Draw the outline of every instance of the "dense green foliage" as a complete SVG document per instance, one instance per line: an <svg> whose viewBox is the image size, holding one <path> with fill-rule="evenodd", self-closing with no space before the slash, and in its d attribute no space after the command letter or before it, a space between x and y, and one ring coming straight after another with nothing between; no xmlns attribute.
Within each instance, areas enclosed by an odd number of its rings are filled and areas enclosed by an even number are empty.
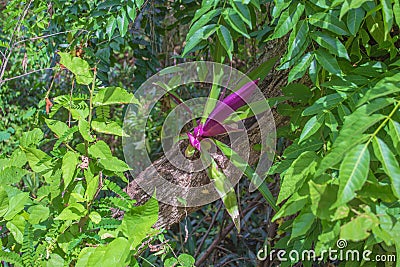
<svg viewBox="0 0 400 267"><path fill-rule="evenodd" d="M185 1L169 3L134 1L32 1L28 2L10 1L2 8L0 36L1 66L0 71L0 182L0 208L2 248L0 259L11 264L26 266L36 265L133 266L138 263L193 266L194 260L213 241L196 239L196 234L208 234L197 214L193 219L199 223L199 228L183 225L191 234L188 243L175 237L175 233L165 232L151 228L157 219L158 205L154 198L142 206L137 206L122 189L128 180L124 174L129 168L120 158L121 122L125 104L132 103L139 105L132 93L148 76L174 61L204 59L228 63L247 72L269 42L286 37L287 48L276 69L288 70L287 86L281 89L284 97L273 99L279 113L290 118L289 124L278 129L278 154L267 178L280 176L280 190L277 199L278 209L273 218L247 215L242 221L251 221L243 228L254 230L248 235L256 235L263 220L276 223L279 228L272 241L265 235L252 246L253 252L244 251L236 232L231 236L239 257L246 254L246 263L225 255L218 264L232 266L253 266L256 261L256 251L266 243L269 248L302 251L313 248L318 256L327 248L336 248L337 239L345 239L349 243L346 249L371 250L374 254L394 254L400 259L400 72L399 40L400 24L400 0L371 0L247 1L221 0ZM159 128L171 104L167 99L157 107L160 114L150 119L148 147L155 158L159 151ZM247 192L230 190L228 195L222 189L223 201L237 228L241 228L239 218L240 205L253 197ZM237 166L245 166L245 174L250 178L254 176L251 166L242 163L226 145L220 142L219 147ZM156 253L144 252L152 239L166 245ZM209 173L217 182L227 180L215 164ZM276 58L257 70L263 79ZM264 183L260 190L269 203L274 203ZM205 210L223 225L224 219L217 215L220 210ZM375 262L342 262L343 265L367 265L376 266ZM126 211L122 221L113 217L115 210ZM165 235L175 239L174 247L170 247ZM282 266L294 265L299 260L288 260ZM195 89L194 94L205 95L202 89ZM218 230L213 230L210 237L218 237ZM303 261L304 266L311 266L312 261ZM327 254L321 262L328 262ZM244 201L237 201L237 195Z"/></svg>

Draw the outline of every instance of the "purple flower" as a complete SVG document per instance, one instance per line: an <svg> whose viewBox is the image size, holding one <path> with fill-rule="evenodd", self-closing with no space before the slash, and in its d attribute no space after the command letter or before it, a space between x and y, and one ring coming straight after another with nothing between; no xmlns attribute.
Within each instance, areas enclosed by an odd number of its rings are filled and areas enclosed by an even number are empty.
<svg viewBox="0 0 400 267"><path fill-rule="evenodd" d="M259 79L246 84L238 90L234 92L225 98L222 102L218 102L215 107L213 111L211 112L204 125L200 124L194 128L193 134L187 133L189 138L190 144L197 149L200 150L200 142L203 137L210 137L226 133L229 128L220 124L227 118L235 111L246 104L250 99L256 88L259 81Z"/></svg>

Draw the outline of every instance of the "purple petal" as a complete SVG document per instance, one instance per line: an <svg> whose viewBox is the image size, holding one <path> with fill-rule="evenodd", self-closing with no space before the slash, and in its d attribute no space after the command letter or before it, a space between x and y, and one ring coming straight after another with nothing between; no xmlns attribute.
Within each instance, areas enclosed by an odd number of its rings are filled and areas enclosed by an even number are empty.
<svg viewBox="0 0 400 267"><path fill-rule="evenodd" d="M234 92L225 98L222 102L217 102L216 106L212 112L202 128L203 131L202 136L209 137L225 133L227 130L220 124L227 118L235 111L247 103L256 89L259 78L246 84L238 90Z"/></svg>
<svg viewBox="0 0 400 267"><path fill-rule="evenodd" d="M189 140L190 144L198 150L200 151L200 141L196 138L190 133L187 133Z"/></svg>

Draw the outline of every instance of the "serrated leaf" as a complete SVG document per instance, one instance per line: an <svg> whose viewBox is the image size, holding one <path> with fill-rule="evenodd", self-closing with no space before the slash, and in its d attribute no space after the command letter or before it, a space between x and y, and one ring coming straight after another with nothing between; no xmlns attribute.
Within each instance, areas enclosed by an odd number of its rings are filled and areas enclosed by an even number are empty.
<svg viewBox="0 0 400 267"><path fill-rule="evenodd" d="M391 186L394 194L400 200L400 169L399 164L395 156L387 145L378 137L374 137L373 142L372 140L375 155L381 163L385 172L388 176L391 182Z"/></svg>
<svg viewBox="0 0 400 267"><path fill-rule="evenodd" d="M367 179L368 173L369 172L370 156L368 149L368 144L360 144L349 151L346 155L340 167L339 174L339 189L337 198L337 202L334 204L332 208L335 208L341 205L345 204L351 200L355 197L357 191L361 189Z"/></svg>

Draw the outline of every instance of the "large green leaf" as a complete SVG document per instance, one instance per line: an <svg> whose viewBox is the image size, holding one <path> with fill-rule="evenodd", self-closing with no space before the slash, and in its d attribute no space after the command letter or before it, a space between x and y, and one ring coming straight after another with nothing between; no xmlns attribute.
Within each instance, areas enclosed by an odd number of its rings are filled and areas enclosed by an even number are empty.
<svg viewBox="0 0 400 267"><path fill-rule="evenodd" d="M230 2L233 8L242 20L248 25L251 30L252 28L252 26L250 12L248 7L246 6L248 5L243 4L242 1L236 1L234 0Z"/></svg>
<svg viewBox="0 0 400 267"><path fill-rule="evenodd" d="M60 63L73 73L76 77L76 81L78 84L82 84L87 85L93 82L93 75L91 71L90 72L90 67L88 63L84 60L78 57L74 57L68 53L59 52L58 54L59 54L61 58Z"/></svg>
<svg viewBox="0 0 400 267"><path fill-rule="evenodd" d="M29 194L26 192L21 192L17 194L9 197L9 201L8 210L6 214L4 215L4 219L8 221L13 219L15 215L16 215L21 211L24 209L25 205L28 205L30 202Z"/></svg>
<svg viewBox="0 0 400 267"><path fill-rule="evenodd" d="M349 222L345 224L341 227L340 236L343 239L349 241L358 241L366 239L370 234L370 232L369 232L373 227L379 223L378 218L377 220L376 216L372 216L372 214L361 214L354 219ZM357 229L356 231L354 230Z"/></svg>
<svg viewBox="0 0 400 267"><path fill-rule="evenodd" d="M127 104L131 103L136 104L140 104L138 100L135 98L133 94L128 92L124 89L119 87L107 87L101 89L94 95L93 100L93 105L96 106L106 105L121 104Z"/></svg>
<svg viewBox="0 0 400 267"><path fill-rule="evenodd" d="M290 71L288 77L288 83L290 83L295 80L300 78L303 77L303 76L309 67L314 58L314 54L309 52L308 51L299 61L299 62L294 65Z"/></svg>
<svg viewBox="0 0 400 267"><path fill-rule="evenodd" d="M390 31L392 30L393 22L393 18L392 1L390 0L381 0L382 11L383 17L384 26L385 36L385 40L386 40L388 36L390 39Z"/></svg>
<svg viewBox="0 0 400 267"><path fill-rule="evenodd" d="M9 199L6 190L2 187L4 186L0 186L0 217L2 217L7 213L9 205Z"/></svg>
<svg viewBox="0 0 400 267"><path fill-rule="evenodd" d="M226 8L223 12L223 14L224 18L229 26L237 32L246 37L246 38L250 38L250 36L248 34L246 26L243 21L237 13L231 8Z"/></svg>
<svg viewBox="0 0 400 267"><path fill-rule="evenodd" d="M368 144L360 144L349 151L344 158L340 167L339 174L339 189L338 194L337 201L332 208L334 208L344 204L348 202L354 198L356 194L356 191L361 189L367 179L368 173L369 172L370 156L368 149Z"/></svg>
<svg viewBox="0 0 400 267"><path fill-rule="evenodd" d="M327 49L330 53L339 57L346 58L344 59L350 60L349 55L348 57L347 51L345 47L337 38L330 35L324 32L315 32L311 34L313 40L314 40L321 46Z"/></svg>
<svg viewBox="0 0 400 267"><path fill-rule="evenodd" d="M158 218L158 214L159 208L157 200L154 198L150 198L144 205L140 206L134 207L129 211L124 213L124 217L121 224L119 228L122 232L128 239L132 241L132 247L135 247L141 244L142 240L152 231L152 227L156 222Z"/></svg>
<svg viewBox="0 0 400 267"><path fill-rule="evenodd" d="M315 217L312 213L312 212L306 210L302 212L294 219L293 224L291 236L291 239L301 236L306 234L313 224Z"/></svg>
<svg viewBox="0 0 400 267"><path fill-rule="evenodd" d="M341 35L348 35L347 31L346 26L343 22L339 20L337 16L336 16L331 13L319 12L321 13L316 13L312 15L309 19L309 21L311 24L321 28L325 29L334 33L340 36Z"/></svg>
<svg viewBox="0 0 400 267"><path fill-rule="evenodd" d="M201 42L208 39L208 38L220 27L215 24L211 24L202 27L195 32L193 34L189 40L187 41L183 51L182 56L184 56L193 51L200 43Z"/></svg>
<svg viewBox="0 0 400 267"><path fill-rule="evenodd" d="M217 31L217 35L219 39L220 42L224 48L228 55L230 60L232 60L232 51L234 46L232 37L229 31L225 26L221 25L218 29Z"/></svg>
<svg viewBox="0 0 400 267"><path fill-rule="evenodd" d="M33 171L38 173L48 171L50 171L53 166L51 161L51 157L41 150L35 148L34 148L27 147L22 149L25 153L29 163L29 165Z"/></svg>
<svg viewBox="0 0 400 267"><path fill-rule="evenodd" d="M64 184L64 188L67 188L70 183L73 179L76 171L79 160L79 154L75 152L69 151L64 155L62 162L62 169Z"/></svg>
<svg viewBox="0 0 400 267"><path fill-rule="evenodd" d="M324 113L320 113L320 114L314 116L308 120L304 127L302 132L300 136L299 142L300 144L303 140L307 139L314 134L320 129L323 124L324 118Z"/></svg>
<svg viewBox="0 0 400 267"><path fill-rule="evenodd" d="M393 144L397 150L399 155L400 147L400 123L396 121L392 120L390 120L389 123L389 128L388 132L391 137Z"/></svg>
<svg viewBox="0 0 400 267"><path fill-rule="evenodd" d="M315 152L310 151L306 151L301 154L292 164L285 174L281 183L281 189L278 198L277 203L281 203L281 202L289 197L300 188L307 179L309 174L313 174L315 172L315 168L318 162L318 157Z"/></svg>
<svg viewBox="0 0 400 267"><path fill-rule="evenodd" d="M53 219L58 220L78 220L85 216L87 212L86 208L82 205L78 203L73 203L71 204L62 210L62 212L55 218Z"/></svg>
<svg viewBox="0 0 400 267"><path fill-rule="evenodd" d="M280 38L287 34L290 30L294 29L295 26L299 20L305 9L303 4L301 3L292 2L292 3L287 10L286 10L282 13L276 26L273 35L269 38L267 39L275 39Z"/></svg>
<svg viewBox="0 0 400 267"><path fill-rule="evenodd" d="M381 163L385 172L389 177L391 184L392 189L395 196L400 199L400 169L398 161L395 156L387 145L378 137L374 137L373 142L374 153Z"/></svg>
<svg viewBox="0 0 400 267"><path fill-rule="evenodd" d="M326 70L332 74L339 75L341 74L341 70L337 61L336 58L329 53L324 49L323 48L319 48L319 49L315 51L315 55L316 59L321 66Z"/></svg>
<svg viewBox="0 0 400 267"><path fill-rule="evenodd" d="M121 126L115 121L111 121L107 122L103 120L97 119L96 119L92 121L91 125L94 131L95 130L97 132L107 134L119 136L127 136L127 135Z"/></svg>
<svg viewBox="0 0 400 267"><path fill-rule="evenodd" d="M197 11L196 10L196 15L193 19L193 21L198 20L193 24L192 24L186 36L186 41L190 40L195 33L196 32L207 24L211 22L213 18L221 14L221 9L213 9L208 12L207 12L209 10L210 6L206 6L208 7L203 7ZM208 13L206 13L202 15L198 19L197 15L199 11L205 11Z"/></svg>
<svg viewBox="0 0 400 267"><path fill-rule="evenodd" d="M124 9L121 9L121 13L120 14L116 19L117 24L121 37L124 37L126 35L128 28L129 23L127 14L126 13Z"/></svg>
<svg viewBox="0 0 400 267"><path fill-rule="evenodd" d="M289 37L287 52L281 62L284 63L287 61L289 61L297 56L301 51L307 40L309 32L308 22L304 20L300 20L295 26Z"/></svg>
<svg viewBox="0 0 400 267"><path fill-rule="evenodd" d="M365 93L364 97L361 98L357 104L359 106L367 102L383 96L386 96L392 94L398 94L400 91L400 73L395 74L395 75L381 79L374 87L370 89Z"/></svg>
<svg viewBox="0 0 400 267"><path fill-rule="evenodd" d="M362 8L359 8L355 9L350 9L347 15L347 26L351 35L355 36L359 29L363 19L364 19L365 13L365 12Z"/></svg>
<svg viewBox="0 0 400 267"><path fill-rule="evenodd" d="M303 116L308 116L312 115L317 114L325 110L329 110L337 106L344 101L347 97L346 93L339 92L337 93L336 93L324 96L319 99L312 105L306 108L302 113Z"/></svg>

